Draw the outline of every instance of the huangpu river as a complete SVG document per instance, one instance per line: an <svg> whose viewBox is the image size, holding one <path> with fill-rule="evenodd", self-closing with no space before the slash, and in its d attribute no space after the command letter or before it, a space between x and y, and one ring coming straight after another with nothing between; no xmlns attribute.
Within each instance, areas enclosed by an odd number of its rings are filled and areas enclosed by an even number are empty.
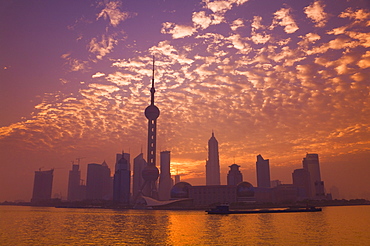
<svg viewBox="0 0 370 246"><path fill-rule="evenodd" d="M370 206L324 207L322 212L308 213L252 214L216 215L209 215L202 211L131 210L87 209L9 206L0 206L0 245L370 245Z"/></svg>

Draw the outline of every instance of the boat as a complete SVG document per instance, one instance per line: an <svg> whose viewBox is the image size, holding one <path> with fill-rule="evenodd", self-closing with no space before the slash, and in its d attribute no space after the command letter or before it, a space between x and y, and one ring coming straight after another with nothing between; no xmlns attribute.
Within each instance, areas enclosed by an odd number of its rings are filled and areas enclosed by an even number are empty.
<svg viewBox="0 0 370 246"><path fill-rule="evenodd" d="M322 208L311 207L301 208L295 208L275 209L268 209L248 210L230 210L228 205L222 205L218 206L215 206L217 207L206 211L209 214L248 214L269 213L282 213L303 212L318 212L322 211Z"/></svg>

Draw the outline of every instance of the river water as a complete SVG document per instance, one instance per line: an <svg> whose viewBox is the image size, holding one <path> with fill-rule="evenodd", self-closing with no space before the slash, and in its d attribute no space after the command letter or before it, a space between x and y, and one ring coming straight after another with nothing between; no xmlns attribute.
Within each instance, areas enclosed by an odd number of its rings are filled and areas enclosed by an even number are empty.
<svg viewBox="0 0 370 246"><path fill-rule="evenodd" d="M324 207L322 212L308 213L253 214L225 215L209 215L202 211L124 210L59 208L10 206L0 206L0 245L370 245L370 206Z"/></svg>

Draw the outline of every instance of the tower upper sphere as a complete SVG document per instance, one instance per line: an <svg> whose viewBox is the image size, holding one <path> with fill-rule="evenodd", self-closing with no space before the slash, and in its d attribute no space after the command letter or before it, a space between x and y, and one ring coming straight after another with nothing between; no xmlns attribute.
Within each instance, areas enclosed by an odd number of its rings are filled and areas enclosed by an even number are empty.
<svg viewBox="0 0 370 246"><path fill-rule="evenodd" d="M148 120L155 120L159 117L160 113L159 108L156 106L152 104L148 106L145 110L145 115Z"/></svg>

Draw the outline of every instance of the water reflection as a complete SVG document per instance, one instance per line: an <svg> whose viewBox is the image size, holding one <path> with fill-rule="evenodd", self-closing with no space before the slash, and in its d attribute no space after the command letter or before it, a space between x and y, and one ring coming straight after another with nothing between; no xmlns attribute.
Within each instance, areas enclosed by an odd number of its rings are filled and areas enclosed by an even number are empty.
<svg viewBox="0 0 370 246"><path fill-rule="evenodd" d="M233 215L208 215L202 211L156 211L134 210L72 209L41 208L0 206L0 245L142 245L302 245L370 245L370 206L324 208L323 212L317 213L255 214Z"/></svg>

